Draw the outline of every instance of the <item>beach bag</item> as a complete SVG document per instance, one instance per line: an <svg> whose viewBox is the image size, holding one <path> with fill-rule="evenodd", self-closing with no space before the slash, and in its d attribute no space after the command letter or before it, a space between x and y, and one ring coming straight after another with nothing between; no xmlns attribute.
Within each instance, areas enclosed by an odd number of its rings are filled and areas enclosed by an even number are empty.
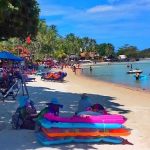
<svg viewBox="0 0 150 150"><path fill-rule="evenodd" d="M25 119L21 127L21 129L25 129L34 130L35 128L35 122L31 119L33 118L29 118Z"/></svg>
<svg viewBox="0 0 150 150"><path fill-rule="evenodd" d="M19 108L17 109L15 114L13 115L12 116L12 122L11 120L12 128L15 129L29 129L33 130L35 127L35 123L30 116L30 114L31 114L36 111L34 110L30 107L21 107L23 108Z"/></svg>
<svg viewBox="0 0 150 150"><path fill-rule="evenodd" d="M36 110L33 106L32 108L29 104L29 106L26 106L22 112L21 118L22 116L23 120L23 123L21 127L21 129L25 129L34 130L35 126L35 123L33 119L32 114L37 114L36 111Z"/></svg>
<svg viewBox="0 0 150 150"><path fill-rule="evenodd" d="M23 121L20 116L19 112L17 112L13 115L12 116L12 121L11 122L13 130L14 129L20 129L23 124Z"/></svg>

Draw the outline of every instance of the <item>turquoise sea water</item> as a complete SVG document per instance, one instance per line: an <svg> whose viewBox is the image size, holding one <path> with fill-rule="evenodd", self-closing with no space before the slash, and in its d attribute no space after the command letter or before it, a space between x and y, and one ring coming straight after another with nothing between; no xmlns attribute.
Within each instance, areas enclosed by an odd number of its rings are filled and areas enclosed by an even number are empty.
<svg viewBox="0 0 150 150"><path fill-rule="evenodd" d="M133 62L128 64L132 64L132 68L135 69L137 68L143 70L142 76L143 75L147 76L146 77L137 81L134 76L133 74L127 74L127 71L131 70L129 69L131 68L127 68L127 63L111 63L109 66L108 64L92 66L92 71L91 73L89 67L85 68L84 69L83 74L90 77L94 77L93 78L105 81L115 83L126 85L132 87L140 88L143 89L150 90L150 61L140 61L138 62Z"/></svg>

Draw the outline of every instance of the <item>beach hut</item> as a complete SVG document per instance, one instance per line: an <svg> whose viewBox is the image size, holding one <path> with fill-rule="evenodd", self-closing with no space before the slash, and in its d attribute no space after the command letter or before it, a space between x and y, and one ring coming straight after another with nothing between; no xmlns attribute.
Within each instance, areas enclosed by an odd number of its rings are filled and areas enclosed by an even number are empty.
<svg viewBox="0 0 150 150"><path fill-rule="evenodd" d="M123 60L127 59L127 56L125 55L119 55L118 58L119 60Z"/></svg>
<svg viewBox="0 0 150 150"><path fill-rule="evenodd" d="M75 54L72 54L69 56L69 60L72 61L77 61L79 58L79 56Z"/></svg>

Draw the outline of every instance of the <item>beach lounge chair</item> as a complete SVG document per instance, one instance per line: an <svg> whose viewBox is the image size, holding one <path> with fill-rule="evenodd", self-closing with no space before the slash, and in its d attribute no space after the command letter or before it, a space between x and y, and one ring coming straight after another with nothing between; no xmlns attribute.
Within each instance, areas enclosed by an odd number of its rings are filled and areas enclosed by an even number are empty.
<svg viewBox="0 0 150 150"><path fill-rule="evenodd" d="M8 86L6 89L1 89L0 91L2 95L1 100L3 101L8 97L13 97L11 98L15 99L18 93L20 88L20 83L21 85L20 80L16 79L16 81L15 81L9 85Z"/></svg>

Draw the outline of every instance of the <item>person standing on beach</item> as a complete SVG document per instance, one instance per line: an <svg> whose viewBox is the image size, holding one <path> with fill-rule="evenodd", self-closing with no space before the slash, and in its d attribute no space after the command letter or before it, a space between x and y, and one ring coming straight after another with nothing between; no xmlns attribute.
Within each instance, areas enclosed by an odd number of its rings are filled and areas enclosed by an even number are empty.
<svg viewBox="0 0 150 150"><path fill-rule="evenodd" d="M81 68L82 72L83 74L83 68ZM150 74L149 73L149 75L150 75Z"/></svg>
<svg viewBox="0 0 150 150"><path fill-rule="evenodd" d="M61 68L62 72L64 67L62 63Z"/></svg>
<svg viewBox="0 0 150 150"><path fill-rule="evenodd" d="M134 69L132 67L132 63L130 66L131 70Z"/></svg>
<svg viewBox="0 0 150 150"><path fill-rule="evenodd" d="M74 64L73 69L73 71L76 75L76 66Z"/></svg>

